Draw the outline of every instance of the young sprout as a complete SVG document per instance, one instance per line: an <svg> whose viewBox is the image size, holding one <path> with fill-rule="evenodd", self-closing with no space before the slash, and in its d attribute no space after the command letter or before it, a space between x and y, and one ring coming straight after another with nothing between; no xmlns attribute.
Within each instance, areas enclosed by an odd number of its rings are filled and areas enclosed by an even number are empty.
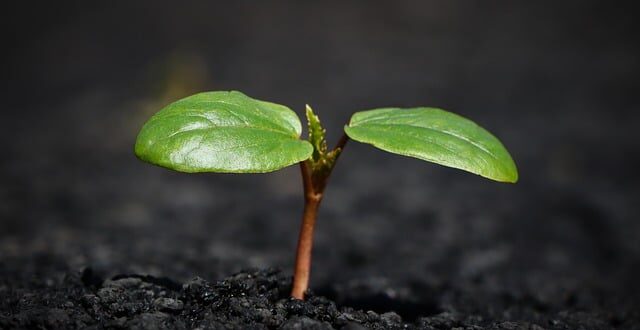
<svg viewBox="0 0 640 330"><path fill-rule="evenodd" d="M168 105L148 120L139 133L135 146L135 154L143 161L181 172L266 173L299 163L301 169L305 203L296 256L293 286L291 296L297 299L303 299L309 283L313 234L317 213L329 177L348 140L352 139L392 153L413 157L438 164L463 170L497 181L515 183L518 178L517 169L511 157L499 140L487 131L468 119L440 109L420 107L412 108L382 108L355 113L344 129L345 133L333 149L328 150L324 129L310 107L306 107L309 140L300 139L301 123L296 113L284 106L251 98L238 91L217 91L195 94Z"/></svg>

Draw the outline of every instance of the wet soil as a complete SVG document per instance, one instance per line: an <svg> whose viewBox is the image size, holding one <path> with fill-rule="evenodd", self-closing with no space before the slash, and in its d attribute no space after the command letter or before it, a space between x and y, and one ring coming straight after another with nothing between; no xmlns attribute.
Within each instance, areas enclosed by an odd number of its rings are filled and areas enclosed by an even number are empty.
<svg viewBox="0 0 640 330"><path fill-rule="evenodd" d="M290 299L291 279L280 271L272 269L240 272L214 283L198 277L181 283L169 278L146 275L122 274L106 279L89 268L79 272L53 268L37 280L7 286L6 280L0 291L0 327L6 329L282 329L547 329L637 329L640 313L621 304L615 305L604 304L611 299L603 292L594 292L581 288L545 297L538 292L487 294L481 280L471 285L474 289L449 283L438 287L426 287L422 284L400 288L383 281L355 282L337 286L326 292L327 296L309 292L305 301ZM3 269L6 274L8 264L3 262Z"/></svg>

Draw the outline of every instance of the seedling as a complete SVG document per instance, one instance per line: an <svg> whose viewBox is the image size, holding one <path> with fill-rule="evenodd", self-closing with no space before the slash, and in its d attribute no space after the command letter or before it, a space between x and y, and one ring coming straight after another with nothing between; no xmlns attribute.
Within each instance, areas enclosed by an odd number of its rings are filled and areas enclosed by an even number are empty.
<svg viewBox="0 0 640 330"><path fill-rule="evenodd" d="M515 183L518 178L517 169L510 155L498 139L470 120L440 109L420 107L412 108L383 108L354 113L344 130L344 134L334 149L328 150L324 129L310 107L305 107L308 126L308 140L301 139L301 123L296 114L285 106L253 99L238 91L217 91L196 94L180 100L165 107L146 122L137 138L134 152L141 160L163 167L182 172L267 173L298 163L301 169L305 204L297 248L293 285L291 296L297 299L303 299L309 283L313 234L318 208L331 172L349 139L372 145L379 149L463 170L497 181Z"/></svg>

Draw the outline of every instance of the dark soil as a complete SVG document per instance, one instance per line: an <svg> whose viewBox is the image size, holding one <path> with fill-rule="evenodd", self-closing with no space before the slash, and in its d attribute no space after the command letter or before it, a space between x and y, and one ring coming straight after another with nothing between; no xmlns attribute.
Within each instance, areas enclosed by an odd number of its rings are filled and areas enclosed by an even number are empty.
<svg viewBox="0 0 640 330"><path fill-rule="evenodd" d="M489 297L469 297L463 288L447 285L438 288L418 287L396 288L384 282L352 283L331 293L336 301L310 292L304 302L287 297L291 288L290 278L277 270L262 270L241 272L220 281L213 283L198 277L181 284L170 279L143 275L117 275L105 281L89 268L81 272L47 273L45 283L31 283L24 287L2 287L0 327L6 329L39 328L44 329L126 328L132 329L412 329L635 329L640 316L639 310L612 309L599 305L608 298L581 290L566 292L559 296L543 297L533 292L525 292L518 295L506 293ZM478 303L480 298L484 305Z"/></svg>

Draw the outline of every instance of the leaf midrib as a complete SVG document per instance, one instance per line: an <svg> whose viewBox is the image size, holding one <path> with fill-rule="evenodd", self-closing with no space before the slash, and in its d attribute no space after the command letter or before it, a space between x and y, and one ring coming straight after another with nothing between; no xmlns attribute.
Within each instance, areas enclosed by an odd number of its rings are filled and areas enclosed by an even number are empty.
<svg viewBox="0 0 640 330"><path fill-rule="evenodd" d="M287 140L298 141L304 141L297 138L294 138L289 135L285 134L281 132L267 129L259 128L248 126L213 126L211 127L206 127L196 128L180 131L175 132L170 135L157 139L155 143L165 140L173 138L184 133L191 133L195 131L213 130L218 129L231 128L233 129L238 128L254 130L261 131L265 131L284 136Z"/></svg>
<svg viewBox="0 0 640 330"><path fill-rule="evenodd" d="M215 123L205 116L201 114L197 113L182 113L180 114L168 114L155 120L163 120L169 117L177 116L190 117L196 117L200 119L206 120L210 126L206 127L196 128L185 130L179 130L163 138L163 139L172 137L180 133L187 132L194 130L214 129L219 128L239 128L252 129L266 131L286 136L286 137L298 139L297 135L291 135L290 132L285 132L268 127L253 125L251 125L245 122L245 125L222 125Z"/></svg>
<svg viewBox="0 0 640 330"><path fill-rule="evenodd" d="M296 131L296 127L290 125L291 123L287 120L280 114L276 111L266 110L260 107L260 105L257 101L258 104L250 104L244 105L232 102L228 102L223 100L197 100L191 102L188 106L193 106L200 103L211 104L221 104L238 107L238 108L247 107L252 108L254 111L250 113L254 115L262 120L271 124L277 127L283 127L284 129L288 128L297 133ZM190 108L190 107L183 110L187 110L204 111L202 112L221 110L228 112L235 117L240 119L241 121L246 122L246 120L233 109L212 109L202 110L195 108ZM275 121L265 112L273 112L274 116L276 116L281 119L287 124L286 128L282 126L280 122ZM255 99L250 101L256 101Z"/></svg>
<svg viewBox="0 0 640 330"><path fill-rule="evenodd" d="M459 135L450 131L440 130L433 128L422 126L407 124L374 124L370 123L365 125L355 125L350 127L357 128L357 127L364 128L373 128L373 129L386 126L405 126L420 129L424 129L448 135L470 144L475 147L487 154L492 158L500 163L500 158L485 147L465 137ZM438 145L443 146L442 145L432 142L430 142ZM448 150L447 148L443 147L444 148Z"/></svg>

